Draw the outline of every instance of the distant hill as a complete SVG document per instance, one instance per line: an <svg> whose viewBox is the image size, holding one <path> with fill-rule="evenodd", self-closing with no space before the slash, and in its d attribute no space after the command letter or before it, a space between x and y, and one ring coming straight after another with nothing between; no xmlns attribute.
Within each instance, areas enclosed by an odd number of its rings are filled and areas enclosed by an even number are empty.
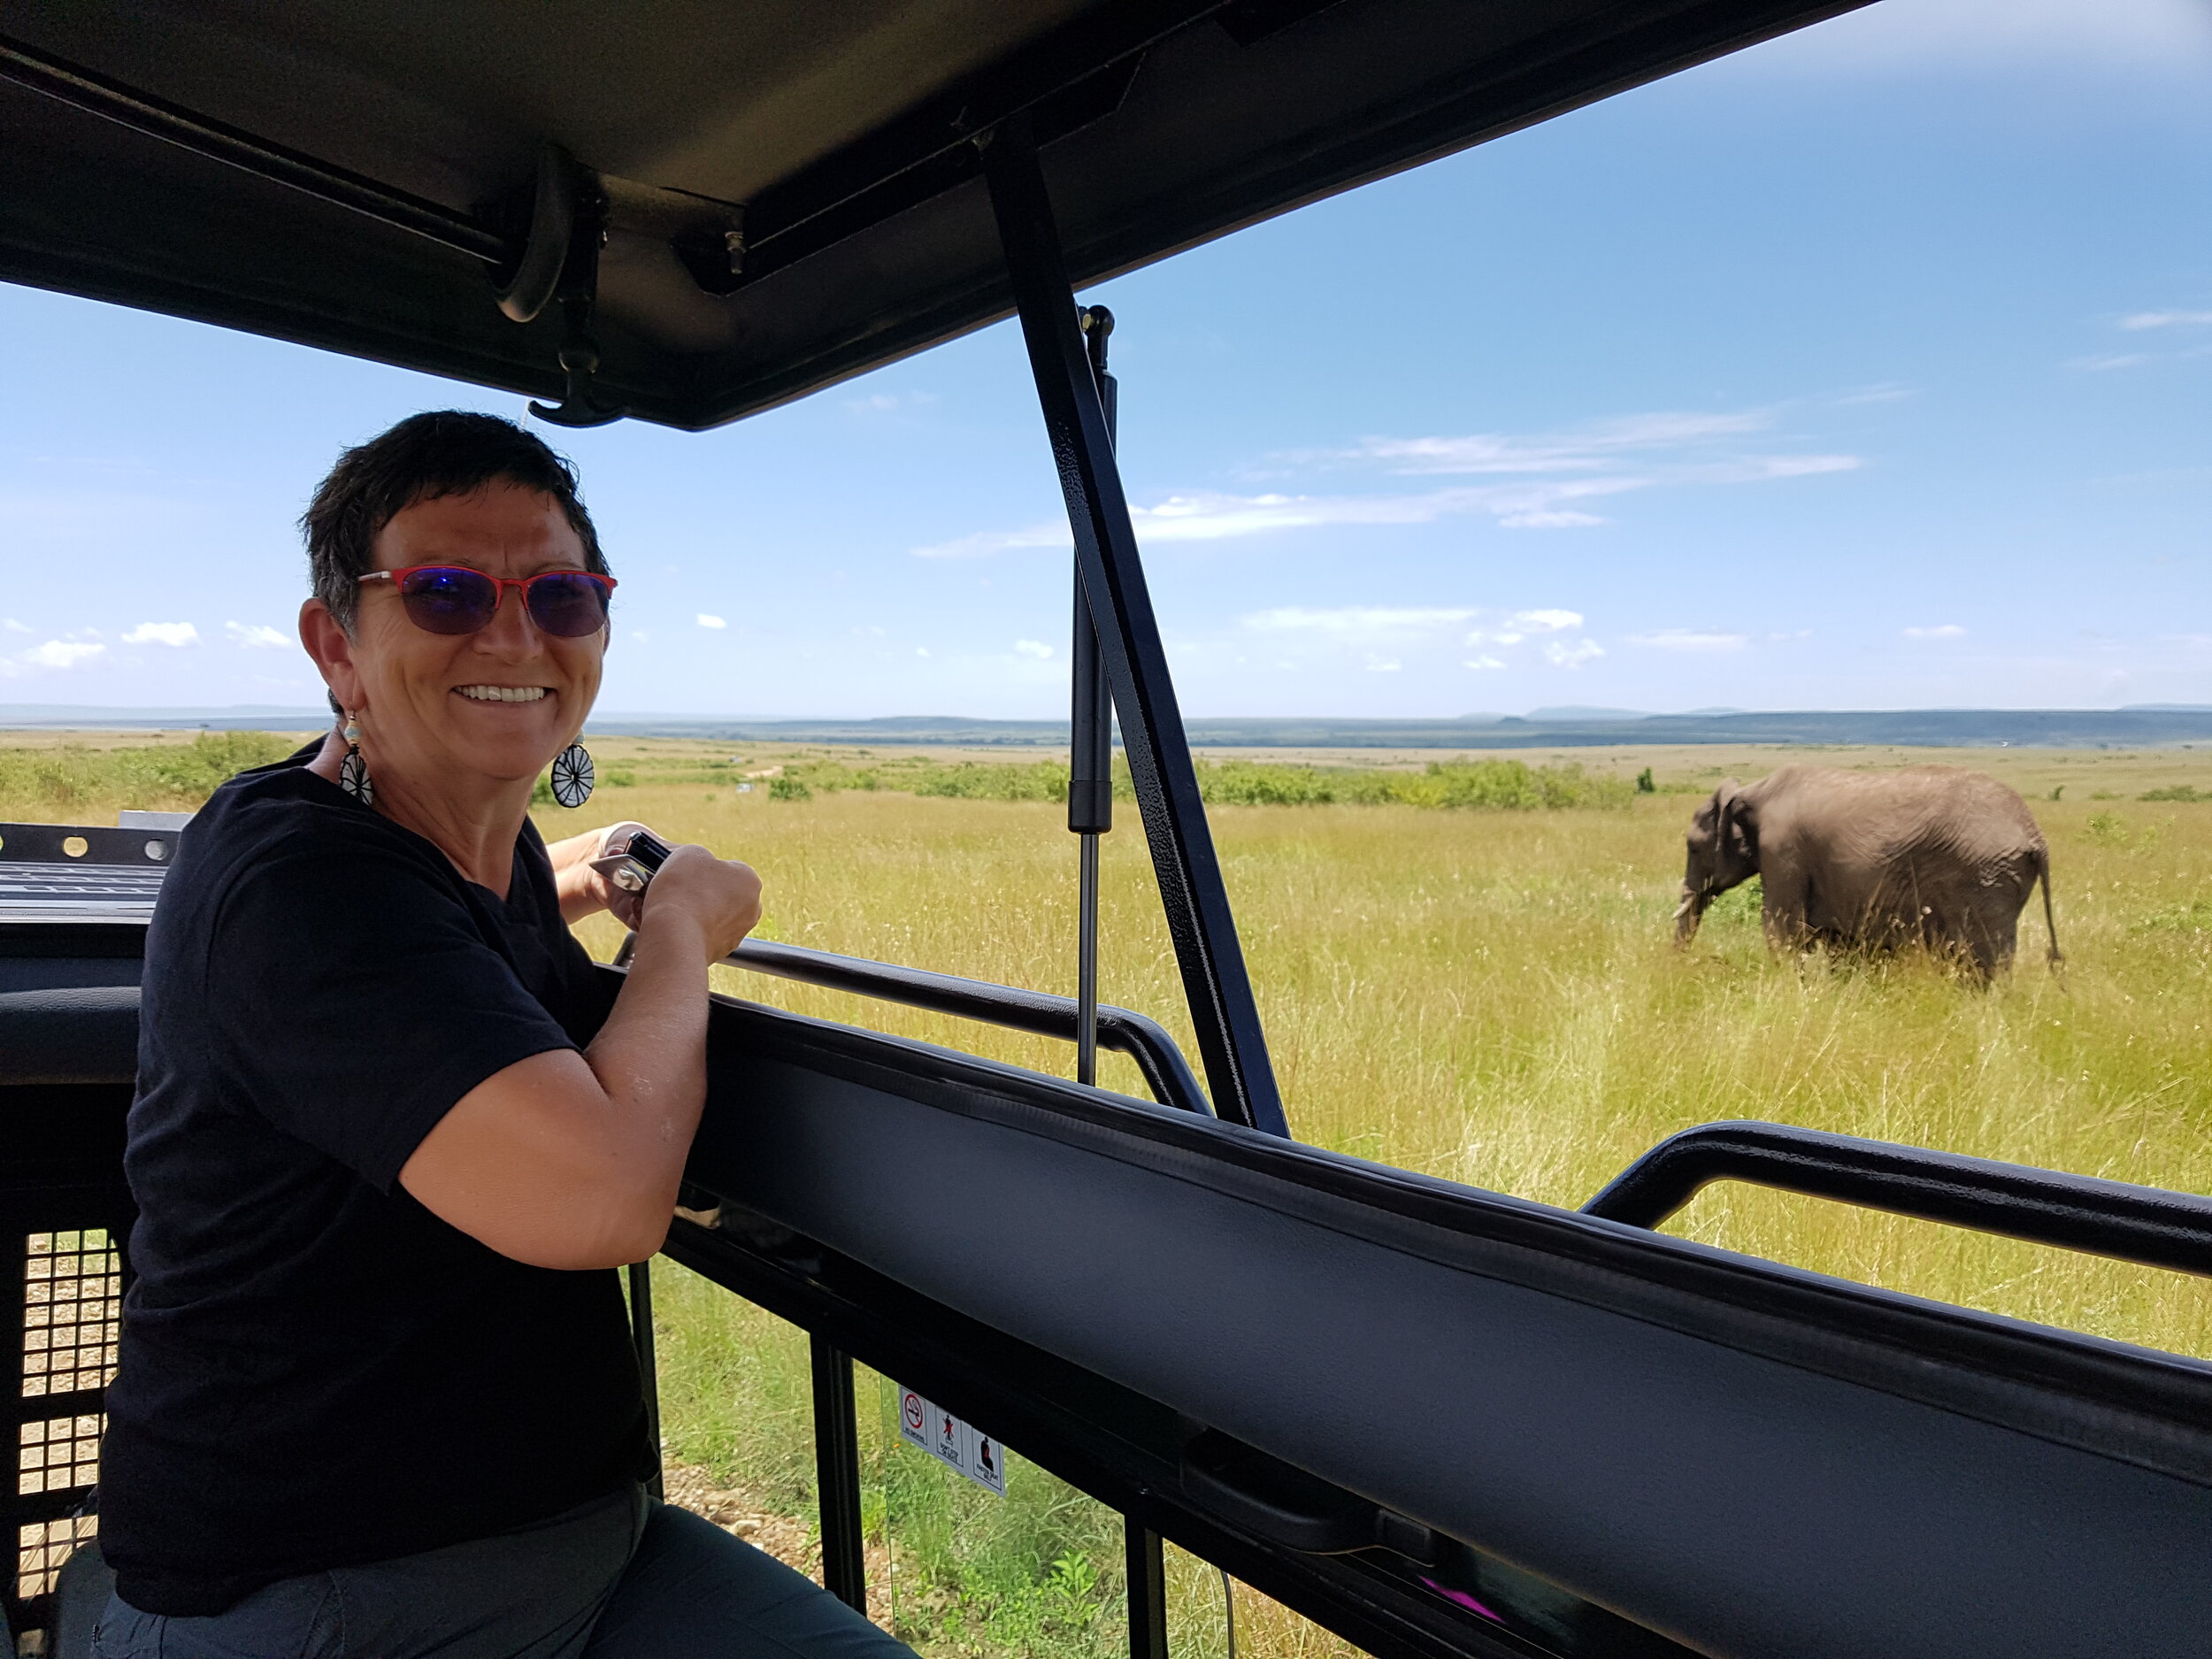
<svg viewBox="0 0 2212 1659"><path fill-rule="evenodd" d="M1582 705L1567 705L1535 709L1520 718L1532 724L1585 723L1594 721L1614 722L1647 718L1647 711Z"/></svg>
<svg viewBox="0 0 2212 1659"><path fill-rule="evenodd" d="M1325 718L1188 718L1189 741L1200 748L1354 748L1453 749L1630 746L1652 744L1888 745L1916 747L2168 748L2212 742L2212 705L2145 705L2106 710L1955 710L1767 712L1715 710L1648 715L1596 708L1550 708L1523 716L1475 715L1456 719L1354 719ZM974 719L954 716L914 716L850 720L800 720L611 713L592 722L590 730L612 735L680 737L732 742L1045 748L1066 743L1065 722ZM122 727L318 730L331 723L325 710L258 707L160 710L48 705L0 705L0 728L45 729Z"/></svg>
<svg viewBox="0 0 2212 1659"><path fill-rule="evenodd" d="M2212 742L2212 709L2108 710L1953 710L1748 712L1612 716L1600 710L1450 720L1308 718L1187 718L1191 744L1202 748L1377 748L1451 749L1735 743L1955 747L2155 748ZM729 741L1038 747L1064 744L1067 726L1059 721L989 721L946 717L846 721L724 721L609 715L592 729L632 735L698 736Z"/></svg>

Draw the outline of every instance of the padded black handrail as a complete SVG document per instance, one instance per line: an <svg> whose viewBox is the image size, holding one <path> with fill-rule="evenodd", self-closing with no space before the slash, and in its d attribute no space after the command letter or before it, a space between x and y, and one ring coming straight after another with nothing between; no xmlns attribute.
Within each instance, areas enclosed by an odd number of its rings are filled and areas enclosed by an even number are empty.
<svg viewBox="0 0 2212 1659"><path fill-rule="evenodd" d="M2212 1198L1755 1120L1704 1125L1678 1133L1647 1152L1582 1208L1585 1214L1655 1229L1714 1180L1737 1180L2179 1271L2212 1276Z"/></svg>
<svg viewBox="0 0 2212 1659"><path fill-rule="evenodd" d="M727 961L749 971L1073 1042L1078 1034L1078 1004L1075 999L767 941L746 940ZM1194 1072L1172 1037L1155 1021L1132 1010L1102 1004L1097 1010L1097 1041L1129 1056L1138 1066L1158 1102L1207 1116L1213 1115Z"/></svg>

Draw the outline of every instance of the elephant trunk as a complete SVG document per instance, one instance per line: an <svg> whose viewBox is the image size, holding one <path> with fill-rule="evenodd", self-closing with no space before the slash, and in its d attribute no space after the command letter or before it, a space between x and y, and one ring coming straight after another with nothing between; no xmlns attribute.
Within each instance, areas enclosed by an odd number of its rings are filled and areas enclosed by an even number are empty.
<svg viewBox="0 0 2212 1659"><path fill-rule="evenodd" d="M1682 888L1680 902L1675 914L1676 930L1675 941L1678 948L1686 947L1695 936L1704 910L1710 902L1710 894L1708 890L1694 887L1686 881Z"/></svg>

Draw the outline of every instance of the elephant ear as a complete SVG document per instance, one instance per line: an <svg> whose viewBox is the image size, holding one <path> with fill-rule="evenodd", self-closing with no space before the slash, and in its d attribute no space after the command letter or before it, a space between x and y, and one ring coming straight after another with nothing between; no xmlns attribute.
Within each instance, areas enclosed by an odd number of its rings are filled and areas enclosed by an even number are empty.
<svg viewBox="0 0 2212 1659"><path fill-rule="evenodd" d="M1752 804L1742 797L1738 781L1726 778L1716 791L1717 807L1717 833L1719 844L1724 853L1747 863L1756 863L1756 829L1750 809Z"/></svg>
<svg viewBox="0 0 2212 1659"><path fill-rule="evenodd" d="M1728 778L1722 780L1698 815L1701 826L1709 811L1714 846L1717 851L1724 841L1731 807L1738 790L1737 780Z"/></svg>

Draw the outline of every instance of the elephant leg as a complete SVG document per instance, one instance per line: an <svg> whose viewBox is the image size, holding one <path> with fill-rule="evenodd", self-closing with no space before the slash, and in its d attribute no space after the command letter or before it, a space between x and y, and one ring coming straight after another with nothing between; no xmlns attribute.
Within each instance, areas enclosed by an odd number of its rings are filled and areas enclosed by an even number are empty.
<svg viewBox="0 0 2212 1659"><path fill-rule="evenodd" d="M1770 868L1762 871L1763 930L1770 949L1777 952L1801 950L1813 933L1808 909L1808 883L1797 871Z"/></svg>
<svg viewBox="0 0 2212 1659"><path fill-rule="evenodd" d="M1980 938L1977 947L1977 956L1982 961L1985 975L2010 970L2016 952L2018 914L2026 896L2024 892L2017 902L2008 899L1992 902L1981 910L1977 918Z"/></svg>

